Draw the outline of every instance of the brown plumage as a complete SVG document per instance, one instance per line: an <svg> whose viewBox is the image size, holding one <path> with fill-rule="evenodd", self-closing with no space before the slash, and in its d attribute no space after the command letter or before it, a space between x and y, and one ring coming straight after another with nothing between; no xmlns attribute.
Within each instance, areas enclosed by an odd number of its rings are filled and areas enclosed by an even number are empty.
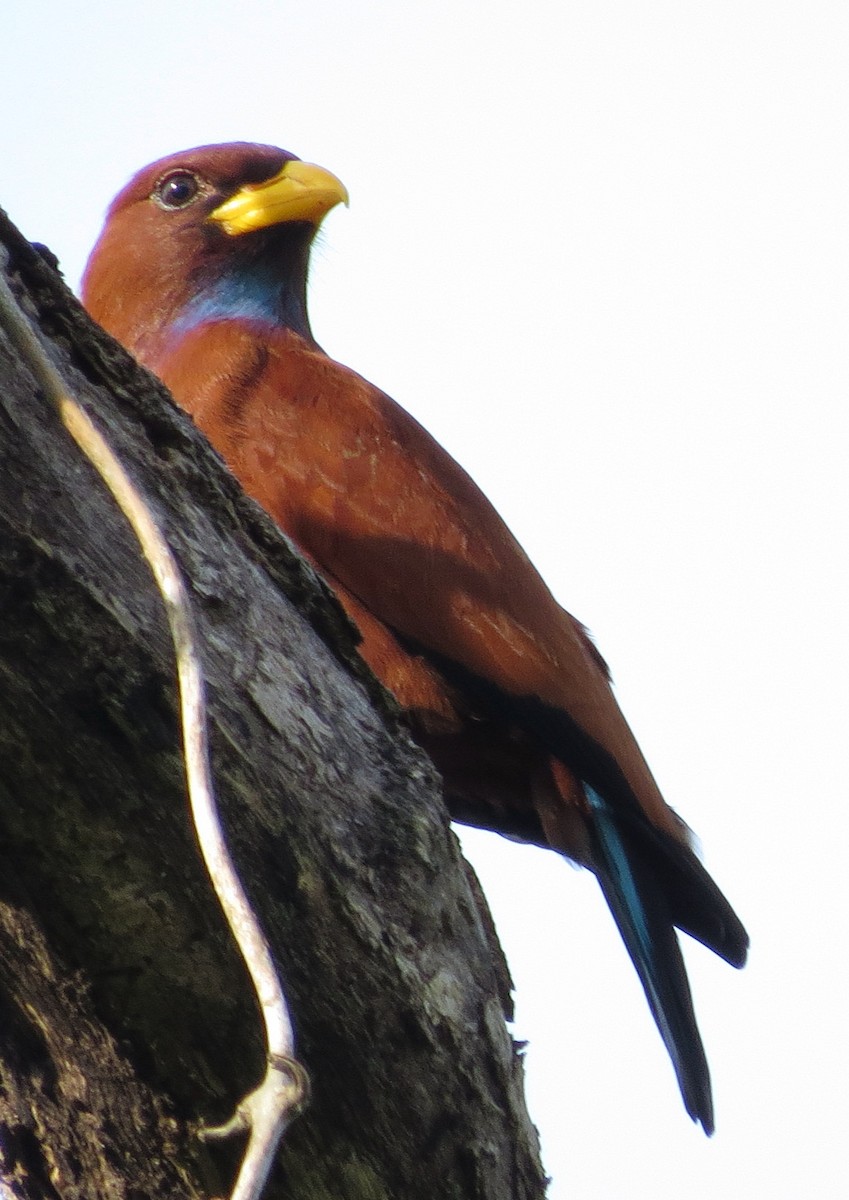
<svg viewBox="0 0 849 1200"><path fill-rule="evenodd" d="M166 383L225 458L248 492L266 508L326 576L363 634L362 655L407 711L414 731L444 774L448 802L455 817L553 848L595 871L638 972L676 1070L687 1110L709 1133L713 1127L709 1077L673 925L686 930L736 966L745 960L747 938L739 921L692 851L685 826L665 803L611 691L606 667L582 625L560 607L519 545L473 481L409 414L367 381L327 357L312 339L306 309L306 278L311 242L322 216L346 194L335 178L273 147L238 144L176 154L140 172L114 201L84 278L84 300L91 313Z"/></svg>

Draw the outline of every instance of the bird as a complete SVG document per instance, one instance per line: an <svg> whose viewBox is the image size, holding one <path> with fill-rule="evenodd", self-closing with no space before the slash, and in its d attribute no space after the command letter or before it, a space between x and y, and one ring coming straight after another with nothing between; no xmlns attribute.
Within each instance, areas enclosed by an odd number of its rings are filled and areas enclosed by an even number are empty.
<svg viewBox="0 0 849 1200"><path fill-rule="evenodd" d="M274 146L240 142L179 151L139 171L113 200L84 272L81 298L90 315L160 379L214 445L245 489L276 520L333 589L360 633L360 655L399 703L414 735L441 772L451 817L554 851L595 874L623 939L674 1067L686 1111L709 1135L715 1130L711 1082L676 929L689 934L736 968L745 963L749 937L732 907L701 863L685 822L666 804L613 693L608 667L584 625L562 608L494 507L461 466L409 413L373 384L325 354L312 335L307 308L307 281L312 242L325 215L349 196L335 175Z"/></svg>

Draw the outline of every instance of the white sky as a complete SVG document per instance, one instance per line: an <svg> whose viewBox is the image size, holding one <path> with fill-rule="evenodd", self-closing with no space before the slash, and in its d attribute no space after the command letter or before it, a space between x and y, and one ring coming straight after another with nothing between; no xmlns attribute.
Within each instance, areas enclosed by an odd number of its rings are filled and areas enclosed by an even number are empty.
<svg viewBox="0 0 849 1200"><path fill-rule="evenodd" d="M518 1035L528 1039L528 1094L556 1200L836 1197L846 1173L847 1051L846 723L847 709L847 419L849 11L844 3L545 0L268 1L127 4L89 0L9 0L0 49L0 201L29 236L51 244L75 284L109 198L136 168L180 147L237 139L273 142L335 171L351 190L351 210L331 213L313 275L311 310L319 342L407 405L477 478L537 563L560 601L590 625L613 668L619 697L666 795L700 834L707 864L747 922L754 942L750 967L739 975L696 946L687 957L715 1084L718 1132L709 1143L685 1116L662 1045L595 881L550 855L477 833L463 837L494 908L517 985Z"/></svg>

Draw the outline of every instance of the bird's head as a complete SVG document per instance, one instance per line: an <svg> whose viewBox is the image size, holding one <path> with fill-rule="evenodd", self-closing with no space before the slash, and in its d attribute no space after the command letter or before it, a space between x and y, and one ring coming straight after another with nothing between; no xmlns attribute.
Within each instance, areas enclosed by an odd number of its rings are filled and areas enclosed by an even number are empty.
<svg viewBox="0 0 849 1200"><path fill-rule="evenodd" d="M337 204L349 200L344 186L333 174L275 147L245 143L202 147L172 155L141 170L116 197L107 213L103 231L90 256L82 282L83 301L93 317L154 371L169 339L205 322L233 319L262 320L310 336L306 310L306 284L310 246L324 215Z"/></svg>

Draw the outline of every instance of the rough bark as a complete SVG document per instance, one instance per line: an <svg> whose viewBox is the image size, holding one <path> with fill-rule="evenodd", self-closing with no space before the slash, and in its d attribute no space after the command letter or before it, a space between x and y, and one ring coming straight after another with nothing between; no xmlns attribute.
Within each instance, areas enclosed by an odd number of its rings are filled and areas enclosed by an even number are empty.
<svg viewBox="0 0 849 1200"><path fill-rule="evenodd" d="M270 1198L525 1200L544 1194L536 1137L524 1107L520 1063L506 1028L511 984L483 901L451 833L435 773L355 654L354 634L331 594L239 487L165 390L88 321L46 260L0 219L10 281L58 368L151 500L188 579L200 628L211 703L211 739L219 796L239 866L282 969L313 1091L312 1105L288 1133L266 1194ZM246 975L213 899L189 821L179 750L171 647L158 595L125 521L0 333L0 1072L0 1178L10 1194L34 1200L209 1196L226 1192L236 1148L205 1148L193 1134L198 1121L223 1119L262 1075L261 1027Z"/></svg>

